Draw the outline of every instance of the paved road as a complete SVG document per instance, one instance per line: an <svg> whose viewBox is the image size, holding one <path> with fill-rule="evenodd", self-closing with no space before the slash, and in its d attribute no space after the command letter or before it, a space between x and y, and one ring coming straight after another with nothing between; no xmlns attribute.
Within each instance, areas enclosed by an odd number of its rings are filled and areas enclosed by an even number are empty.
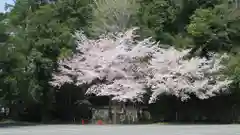
<svg viewBox="0 0 240 135"><path fill-rule="evenodd" d="M55 125L47 126L43 125L45 126L38 126L18 127L4 128L0 128L0 135L240 135L240 125L186 125L180 126L176 125L149 125L129 126L109 126L103 125L99 126L95 125L91 126L86 125L86 126L82 125L78 126L68 125Z"/></svg>

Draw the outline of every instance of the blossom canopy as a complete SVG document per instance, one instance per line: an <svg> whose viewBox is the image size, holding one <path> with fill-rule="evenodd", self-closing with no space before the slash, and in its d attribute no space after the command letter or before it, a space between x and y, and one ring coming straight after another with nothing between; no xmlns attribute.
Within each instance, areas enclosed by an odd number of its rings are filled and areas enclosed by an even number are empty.
<svg viewBox="0 0 240 135"><path fill-rule="evenodd" d="M71 57L59 61L59 71L54 73L51 85L60 87L66 83L68 83L80 86L84 84L91 84L85 93L88 94L93 93L97 95L107 95L112 96L114 100L124 101L128 100L135 101L143 101L143 95L151 93L150 96L149 103L155 102L158 96L163 93L172 94L184 100L188 99L193 94L202 99L206 99L226 90L231 82L231 81L222 75L221 72L224 67L221 63L226 55L213 54L209 59L197 57L186 59L183 57L191 50L178 50L173 47L163 48L159 44L154 42L149 38L139 41L135 40L136 35L134 33L135 29L131 29L125 33L111 34L98 38L100 39L94 40L89 39L81 32L76 32L75 36L77 45L77 52Z"/></svg>

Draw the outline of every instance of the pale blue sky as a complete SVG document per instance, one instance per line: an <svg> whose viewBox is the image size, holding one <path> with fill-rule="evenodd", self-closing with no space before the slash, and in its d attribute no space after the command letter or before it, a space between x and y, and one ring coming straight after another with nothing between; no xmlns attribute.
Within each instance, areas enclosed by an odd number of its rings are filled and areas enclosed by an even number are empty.
<svg viewBox="0 0 240 135"><path fill-rule="evenodd" d="M4 12L5 10L4 11L5 5L5 3L12 4L13 4L13 0L0 0L0 12Z"/></svg>

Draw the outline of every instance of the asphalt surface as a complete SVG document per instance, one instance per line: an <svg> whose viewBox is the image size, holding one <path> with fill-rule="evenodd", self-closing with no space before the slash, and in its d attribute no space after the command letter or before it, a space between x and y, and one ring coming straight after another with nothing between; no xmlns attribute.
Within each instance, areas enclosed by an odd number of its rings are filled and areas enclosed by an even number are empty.
<svg viewBox="0 0 240 135"><path fill-rule="evenodd" d="M74 125L52 125L48 126L44 125L45 126L34 126L20 127L0 128L0 135L240 135L240 125L136 125L132 126L124 125L115 125L111 126L105 125L78 125L80 126Z"/></svg>

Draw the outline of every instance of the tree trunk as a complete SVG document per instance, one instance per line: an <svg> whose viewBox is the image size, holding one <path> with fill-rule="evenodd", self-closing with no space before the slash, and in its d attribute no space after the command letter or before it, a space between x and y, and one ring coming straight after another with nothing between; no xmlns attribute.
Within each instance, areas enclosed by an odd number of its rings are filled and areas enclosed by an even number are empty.
<svg viewBox="0 0 240 135"><path fill-rule="evenodd" d="M137 121L141 121L143 116L142 109L138 106L140 105L136 105L137 114L136 118L137 116Z"/></svg>
<svg viewBox="0 0 240 135"><path fill-rule="evenodd" d="M110 97L109 100L109 104L108 117L109 123L112 123L112 101Z"/></svg>
<svg viewBox="0 0 240 135"><path fill-rule="evenodd" d="M114 112L113 119L113 124L117 124L117 105L116 101L113 101L114 105L113 103L114 107L114 111L112 112Z"/></svg>
<svg viewBox="0 0 240 135"><path fill-rule="evenodd" d="M9 105L9 113L8 118L12 119L13 120L17 120L18 118L18 112L17 105L10 101L11 103Z"/></svg>
<svg viewBox="0 0 240 135"><path fill-rule="evenodd" d="M42 100L41 108L42 122L45 123L49 122L50 120L48 109L50 104L48 94L48 92L45 88L43 91Z"/></svg>

